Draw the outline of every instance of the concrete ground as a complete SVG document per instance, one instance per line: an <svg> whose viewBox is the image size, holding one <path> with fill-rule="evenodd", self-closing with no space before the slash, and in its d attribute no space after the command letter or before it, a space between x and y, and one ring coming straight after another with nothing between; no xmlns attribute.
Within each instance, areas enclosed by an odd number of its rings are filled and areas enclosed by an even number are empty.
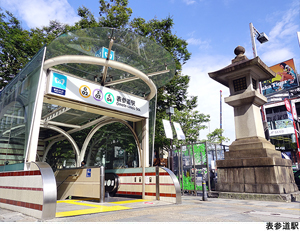
<svg viewBox="0 0 300 231"><path fill-rule="evenodd" d="M206 225L218 223L224 225L224 222L234 222L235 225L240 222L264 222L259 226L262 226L262 230L266 230L266 222L289 222L298 225L298 231L300 227L298 224L300 221L300 202L283 202L265 201L243 200L231 199L209 198L203 202L201 196L182 196L182 204L174 204L158 201L134 201L131 199L122 200L119 204L111 204L111 202L107 202L103 204L93 201L79 201L75 203L57 203L57 214L67 211L82 210L88 211L90 209L96 213L80 215L74 215L70 214L66 216L59 217L49 220L42 221L17 212L13 212L5 209L0 209L0 221L9 223L12 222L41 222L45 225L45 223L53 222L57 223L70 222L76 227L73 222L82 222L86 225L86 222L122 222L131 224L135 223L146 222L171 222L176 227L178 222L207 222ZM94 211L104 206L106 208L116 206L124 206L124 209L118 210Z"/></svg>

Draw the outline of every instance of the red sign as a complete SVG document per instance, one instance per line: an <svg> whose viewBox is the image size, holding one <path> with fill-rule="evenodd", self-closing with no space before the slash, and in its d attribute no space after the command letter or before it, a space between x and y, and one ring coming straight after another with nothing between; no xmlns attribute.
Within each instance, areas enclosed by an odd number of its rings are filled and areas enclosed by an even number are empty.
<svg viewBox="0 0 300 231"><path fill-rule="evenodd" d="M288 99L286 99L284 100L286 108L288 112L291 112L291 106Z"/></svg>

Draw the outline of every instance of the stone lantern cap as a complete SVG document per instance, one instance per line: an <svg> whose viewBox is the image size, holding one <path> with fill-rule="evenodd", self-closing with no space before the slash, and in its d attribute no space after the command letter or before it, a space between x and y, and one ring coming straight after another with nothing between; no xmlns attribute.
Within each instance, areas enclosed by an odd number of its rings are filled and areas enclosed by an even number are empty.
<svg viewBox="0 0 300 231"><path fill-rule="evenodd" d="M229 87L229 81L235 78L239 75L241 75L246 72L250 72L250 71L256 76L256 80L260 81L259 82L267 80L275 77L276 74L261 60L258 56L252 59L248 59L244 54L246 50L241 46L239 46L235 48L234 52L236 56L232 61L232 63L224 68L214 72L208 73L211 78L227 87Z"/></svg>

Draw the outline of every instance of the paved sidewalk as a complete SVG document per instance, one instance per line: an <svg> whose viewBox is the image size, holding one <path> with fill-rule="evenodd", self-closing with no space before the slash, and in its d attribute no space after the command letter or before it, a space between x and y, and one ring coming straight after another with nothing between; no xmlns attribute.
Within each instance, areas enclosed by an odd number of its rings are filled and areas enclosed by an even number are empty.
<svg viewBox="0 0 300 231"><path fill-rule="evenodd" d="M99 212L88 214L75 216L59 217L41 222L175 222L262 222L300 222L300 202L279 202L265 201L243 200L230 199L210 198L206 201L202 201L202 197L197 196L182 196L182 204L173 204L156 201L151 202L143 201L137 202L127 201L127 205L121 204L131 209L120 210L116 211L112 210L108 212ZM27 216L17 212L13 212L5 209L0 209L0 221L5 222L36 222L40 220ZM85 202L96 208L102 205L94 202ZM58 207L56 211L61 212L66 209L63 207ZM65 204L69 206L70 202Z"/></svg>

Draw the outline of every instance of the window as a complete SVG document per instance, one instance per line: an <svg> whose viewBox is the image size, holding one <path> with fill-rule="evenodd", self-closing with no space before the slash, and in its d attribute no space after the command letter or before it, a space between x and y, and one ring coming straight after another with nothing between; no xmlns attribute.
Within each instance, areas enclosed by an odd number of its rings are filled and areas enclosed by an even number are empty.
<svg viewBox="0 0 300 231"><path fill-rule="evenodd" d="M253 89L256 90L257 90L257 81L256 80L252 78Z"/></svg>
<svg viewBox="0 0 300 231"><path fill-rule="evenodd" d="M244 77L239 79L233 80L234 92L235 90L235 92L247 89L246 78L247 77Z"/></svg>

